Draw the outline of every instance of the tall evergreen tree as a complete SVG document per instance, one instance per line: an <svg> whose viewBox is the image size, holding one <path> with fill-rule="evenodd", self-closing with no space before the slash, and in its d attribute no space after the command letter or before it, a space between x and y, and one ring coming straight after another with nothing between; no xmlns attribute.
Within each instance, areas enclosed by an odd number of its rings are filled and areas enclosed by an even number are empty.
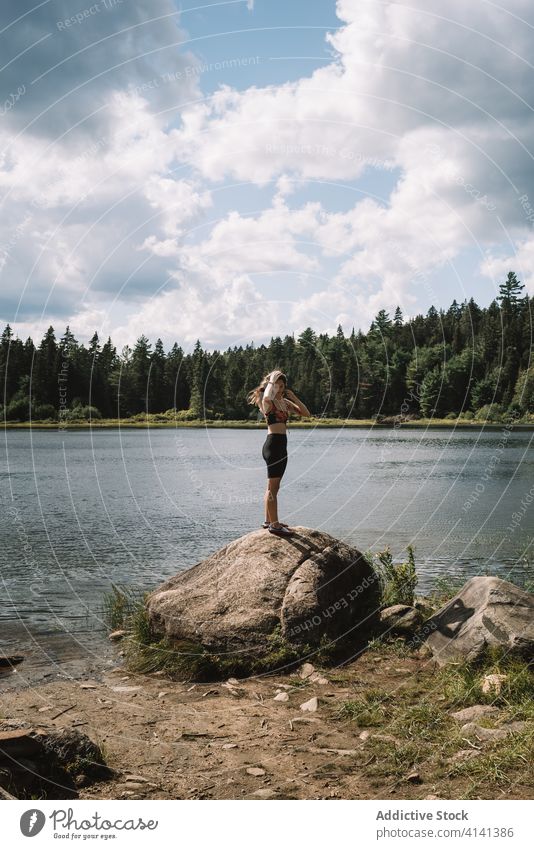
<svg viewBox="0 0 534 849"><path fill-rule="evenodd" d="M205 351L198 339L192 352L186 354L176 342L166 355L160 338L153 349L146 336L140 336L132 350L127 344L118 355L110 337L103 346L96 331L86 345L77 342L69 326L57 343L53 327L49 327L37 349L30 337L23 344L8 324L0 337L0 405L10 420L23 420L40 412L44 419L64 405L92 403L105 417L126 416L148 411L161 412L175 407L184 416L213 416L237 419L254 418L258 413L246 403L246 394L271 369L280 366L287 372L290 385L316 415L368 418L405 412L439 415L457 413L469 406L472 412L494 402L527 413L531 412L534 306L513 271L500 286L500 296L482 310L472 297L459 305L455 299L448 310L429 308L427 315L417 315L405 321L398 305L392 322L386 309L380 309L366 334L353 328L347 339L340 324L333 336L307 327L299 335L273 336L268 345L253 343L223 351Z"/></svg>
<svg viewBox="0 0 534 849"><path fill-rule="evenodd" d="M190 407L191 415L197 418L204 418L206 409L205 398L206 381L208 375L209 367L206 355L202 347L200 340L197 339L192 356L192 377Z"/></svg>
<svg viewBox="0 0 534 849"><path fill-rule="evenodd" d="M37 353L35 373L32 389L32 393L37 402L53 405L56 410L66 402L66 382L67 378L66 369L61 365L58 369L59 361L59 354L54 329L51 325L46 332L39 346Z"/></svg>
<svg viewBox="0 0 534 849"><path fill-rule="evenodd" d="M146 336L143 333L137 340L132 353L128 371L130 379L130 394L128 398L128 406L134 413L145 412L149 412L149 378L151 359L151 344Z"/></svg>
<svg viewBox="0 0 534 849"><path fill-rule="evenodd" d="M507 315L515 315L519 310L521 300L520 295L525 286L517 278L514 272L510 271L507 276L506 280L499 285L499 294L496 299L500 303L503 310Z"/></svg>
<svg viewBox="0 0 534 849"><path fill-rule="evenodd" d="M154 351L150 358L150 373L149 410L152 412L163 412L171 406L168 403L168 390L165 371L165 354L162 341L159 337L155 345Z"/></svg>
<svg viewBox="0 0 534 849"><path fill-rule="evenodd" d="M189 409L190 403L190 384L186 367L186 362L183 350L175 341L166 359L165 372L166 384L168 388L169 394L166 404L167 409L175 408L177 411Z"/></svg>

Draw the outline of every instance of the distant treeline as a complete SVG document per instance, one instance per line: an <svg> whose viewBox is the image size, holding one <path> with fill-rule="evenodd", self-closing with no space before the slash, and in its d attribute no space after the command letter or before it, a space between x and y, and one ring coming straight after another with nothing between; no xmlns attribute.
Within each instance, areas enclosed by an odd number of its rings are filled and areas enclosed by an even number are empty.
<svg viewBox="0 0 534 849"><path fill-rule="evenodd" d="M255 419L259 412L246 403L246 394L259 383L263 375L277 366L287 373L289 385L316 416L348 418L371 418L375 416L454 416L463 411L469 417L491 409L490 418L521 416L534 412L533 301L512 271L486 310L471 300L458 304L455 299L447 311L430 308L426 316L420 315L405 322L399 306L392 317L381 309L365 335L361 330L346 335L340 325L333 337L308 327L298 336L273 337L268 345L235 346L224 351L206 351L198 339L192 353L186 354L176 342L166 354L160 338L153 346L143 334L132 348L127 345L118 353L110 338L102 344L96 331L87 347L76 340L68 327L59 342L51 326L37 348L30 337L24 342L15 337L9 325L3 330L0 347L0 416L10 421L35 419L120 418L149 413L175 415L183 419Z"/></svg>

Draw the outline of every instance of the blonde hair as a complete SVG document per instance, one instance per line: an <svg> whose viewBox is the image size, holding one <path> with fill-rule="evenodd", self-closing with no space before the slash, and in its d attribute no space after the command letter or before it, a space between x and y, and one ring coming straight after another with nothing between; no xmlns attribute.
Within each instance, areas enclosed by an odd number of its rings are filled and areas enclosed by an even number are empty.
<svg viewBox="0 0 534 849"><path fill-rule="evenodd" d="M249 392L246 397L249 404L255 405L261 409L260 404L264 393L273 373L274 370L265 375L262 379L259 385ZM278 369L275 370L280 372L277 378L278 380L282 380L287 388L287 378L285 374Z"/></svg>

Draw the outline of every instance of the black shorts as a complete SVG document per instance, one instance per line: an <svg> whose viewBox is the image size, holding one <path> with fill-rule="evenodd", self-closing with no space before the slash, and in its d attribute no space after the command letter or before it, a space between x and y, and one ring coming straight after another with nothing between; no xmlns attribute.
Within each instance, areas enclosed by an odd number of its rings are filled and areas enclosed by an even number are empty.
<svg viewBox="0 0 534 849"><path fill-rule="evenodd" d="M279 433L268 433L262 449L262 455L267 465L267 474L268 478L273 478L282 477L285 471L287 463L287 434Z"/></svg>

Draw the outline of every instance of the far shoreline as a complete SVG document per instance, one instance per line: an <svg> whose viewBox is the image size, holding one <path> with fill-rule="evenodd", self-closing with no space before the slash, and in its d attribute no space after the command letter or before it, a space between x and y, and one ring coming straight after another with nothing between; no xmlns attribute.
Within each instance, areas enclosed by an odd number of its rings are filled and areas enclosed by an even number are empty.
<svg viewBox="0 0 534 849"><path fill-rule="evenodd" d="M45 421L29 422L2 422L3 430L29 430L33 429L62 431L66 430L125 429L165 429L174 428L215 429L220 428L266 430L265 423L260 421L199 419L189 420L170 419L170 420L95 419L88 421L60 422ZM534 430L534 423L495 422L441 419L427 419L394 421L392 417L383 421L350 419L315 419L311 421L292 421L288 429L341 428L425 429L456 430L520 430L529 431Z"/></svg>

